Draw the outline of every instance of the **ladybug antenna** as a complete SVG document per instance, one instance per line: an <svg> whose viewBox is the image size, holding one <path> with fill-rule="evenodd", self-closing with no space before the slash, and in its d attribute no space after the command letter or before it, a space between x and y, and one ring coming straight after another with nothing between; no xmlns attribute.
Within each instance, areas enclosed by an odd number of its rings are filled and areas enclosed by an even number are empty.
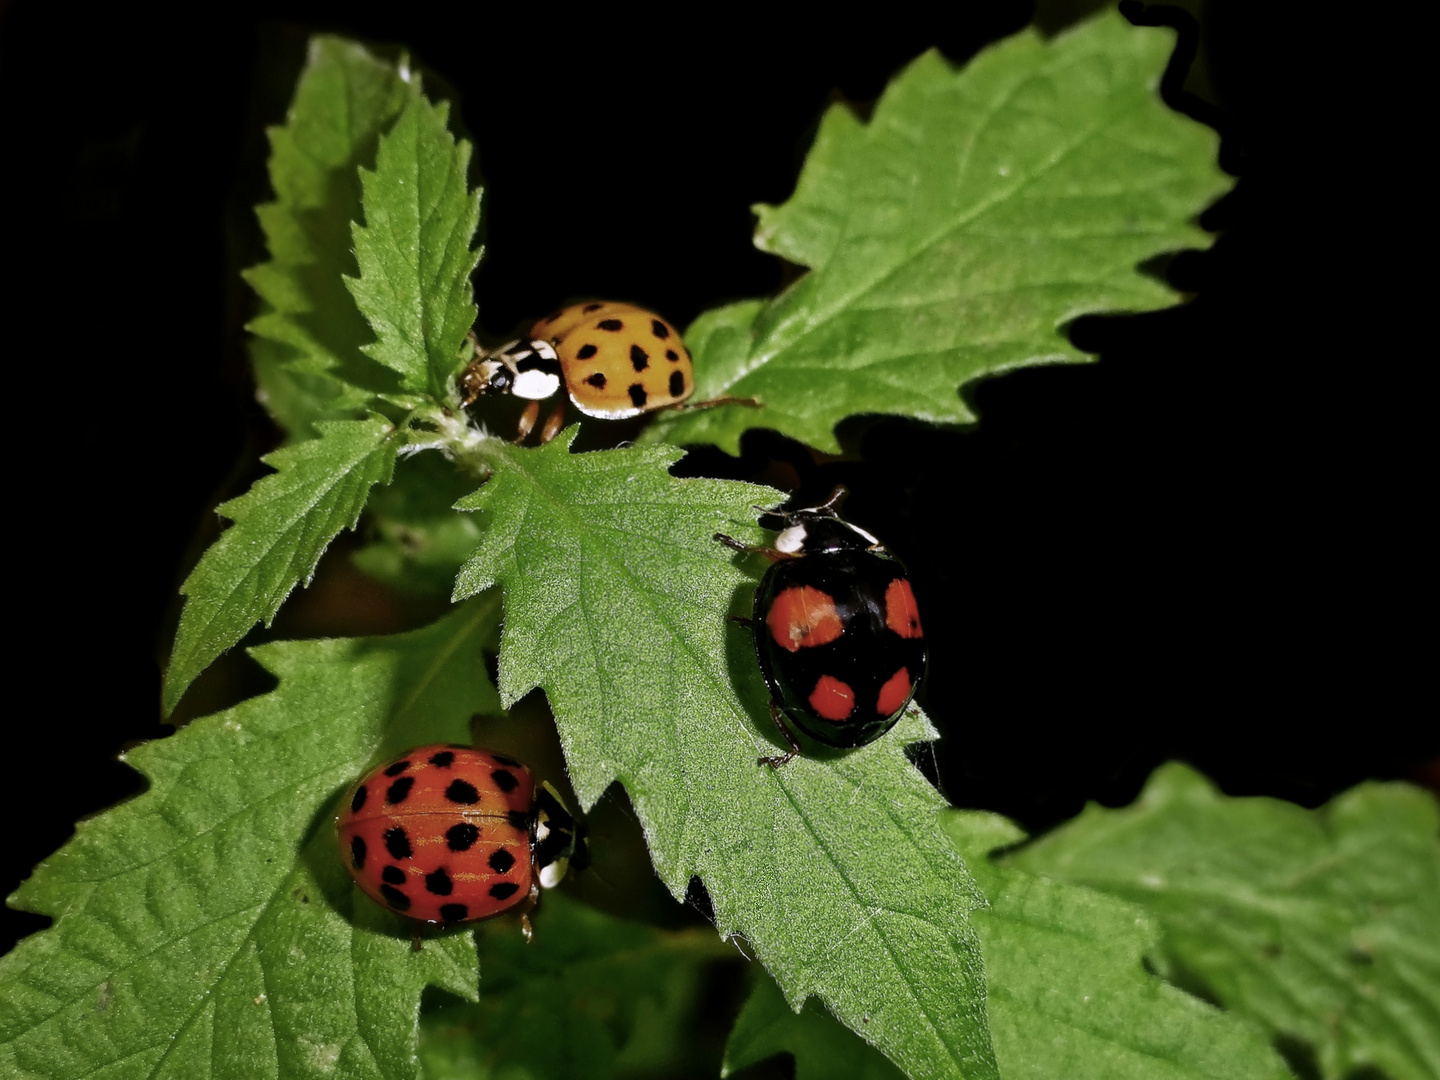
<svg viewBox="0 0 1440 1080"><path fill-rule="evenodd" d="M836 509L837 505L849 495L849 489L843 484L837 484L832 493L825 503L819 505L813 509L826 512L834 516L838 516Z"/></svg>

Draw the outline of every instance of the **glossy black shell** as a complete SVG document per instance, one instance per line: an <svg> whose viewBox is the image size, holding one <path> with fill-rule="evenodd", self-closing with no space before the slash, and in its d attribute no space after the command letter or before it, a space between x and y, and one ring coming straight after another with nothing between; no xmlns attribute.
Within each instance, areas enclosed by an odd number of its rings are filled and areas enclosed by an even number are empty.
<svg viewBox="0 0 1440 1080"><path fill-rule="evenodd" d="M889 730L904 712L926 668L924 636L902 636L886 624L886 594L892 582L907 579L903 564L882 549L851 547L776 561L767 571L755 593L753 634L759 663L773 699L791 723L817 742L839 748L857 747L876 740ZM844 630L834 641L791 651L776 642L766 619L780 593L798 586L810 586L831 596ZM831 721L812 710L807 699L825 674L842 680L855 691L855 704L848 719ZM884 716L874 708L883 685L903 666L909 671L911 687L900 706Z"/></svg>

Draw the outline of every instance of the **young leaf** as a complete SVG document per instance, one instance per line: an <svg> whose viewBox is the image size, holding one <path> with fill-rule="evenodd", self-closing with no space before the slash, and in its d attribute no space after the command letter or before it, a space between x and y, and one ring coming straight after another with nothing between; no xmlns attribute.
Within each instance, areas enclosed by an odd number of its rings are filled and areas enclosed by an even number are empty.
<svg viewBox="0 0 1440 1080"><path fill-rule="evenodd" d="M361 275L344 279L379 340L363 347L366 354L400 374L403 389L444 402L453 394L449 380L461 364L459 350L476 317L469 277L481 254L470 246L480 219L480 193L468 190L467 171L472 149L467 141L456 142L446 128L448 105L432 105L418 95L409 102L394 129L380 140L375 171L361 170L365 224L353 226L354 244Z"/></svg>
<svg viewBox="0 0 1440 1080"><path fill-rule="evenodd" d="M1162 252L1205 242L1205 234L1187 222L1228 183L1215 166L1216 133L1166 109L1155 93L1172 41L1163 31L1136 28L1112 13L1048 42L1031 31L998 43L957 71L934 52L922 56L892 82L866 124L840 105L826 113L791 200L780 207L758 206L757 246L812 269L770 303L726 308L730 332L717 338L691 333L697 381L696 398L758 395L765 408L727 407L662 415L645 438L676 443L713 442L736 454L740 433L752 426L770 427L825 451L838 451L833 426L849 414L885 412L950 423L973 420L956 387L986 375L1022 365L1086 359L1062 335L1063 324L1086 312L1152 309L1173 301L1170 289L1136 272L1136 265Z"/></svg>
<svg viewBox="0 0 1440 1080"><path fill-rule="evenodd" d="M483 931L478 936L482 982L479 1003L449 1002L421 1013L420 1074L429 1080L488 1077L597 1080L619 1075L687 1075L709 1063L695 1061L687 1036L704 989L707 970L716 963L740 960L739 954L707 930L663 931L621 920L570 901L558 890L545 895L532 944L513 933Z"/></svg>
<svg viewBox="0 0 1440 1080"><path fill-rule="evenodd" d="M271 258L243 275L261 298L261 311L247 327L256 337L252 349L263 403L293 438L311 437L315 420L351 415L374 396L398 391L398 378L360 351L374 337L342 280L358 271L349 226L361 216L359 167L373 162L379 137L419 89L393 66L377 59L356 43L333 37L314 37L284 126L270 128L269 174L276 200L256 208Z"/></svg>
<svg viewBox="0 0 1440 1080"><path fill-rule="evenodd" d="M126 757L151 783L144 795L79 825L71 842L40 866L10 902L56 920L0 961L0 1075L40 1079L86 1076L242 1080L263 1076L413 1078L419 994L429 984L474 999L476 981L473 936L463 932L430 939L421 953L412 951L408 927L358 893L340 859L332 821L343 788L381 753L424 742L467 740L469 716L499 706L480 655L492 640L500 607L492 595L466 605L432 627L391 638L276 643L252 653L280 682L275 691L190 724L172 738L141 745Z"/></svg>
<svg viewBox="0 0 1440 1080"><path fill-rule="evenodd" d="M1160 980L1142 967L1143 956L1158 943L1159 929L1139 908L1100 893L1050 880L989 861L988 853L1023 839L1025 834L1002 816L979 812L950 811L944 824L991 902L972 917L983 945L992 1035L1003 1078L1013 1080L1291 1080L1286 1065L1253 1027Z"/></svg>
<svg viewBox="0 0 1440 1080"><path fill-rule="evenodd" d="M483 511L487 529L456 582L459 597L500 582L506 591L499 688L507 703L541 685L552 706L581 804L589 807L615 778L624 783L642 823L657 871L677 897L698 874L709 891L721 935L742 934L796 1005L812 994L914 1077L994 1078L978 944L965 916L982 901L957 854L939 831L940 796L907 761L902 747L935 734L917 712L873 745L823 762L802 757L777 770L756 765L779 742L746 629L727 623L724 614L754 587L754 574L711 538L716 530L758 541L753 503L776 505L779 493L739 483L672 478L666 470L681 454L671 446L569 454L574 429L544 447L528 451L487 439L478 446L495 475L459 508Z"/></svg>
<svg viewBox="0 0 1440 1080"><path fill-rule="evenodd" d="M325 548L342 529L354 527L372 485L389 482L397 450L397 431L385 418L374 416L360 421L327 421L318 423L319 437L290 445L262 459L278 471L257 481L249 492L218 507L216 511L234 522L204 554L182 586L186 599L164 683L163 706L168 714L191 682L216 657L239 641L257 621L269 622L297 583L308 580Z"/></svg>
<svg viewBox="0 0 1440 1080"><path fill-rule="evenodd" d="M1363 784L1317 812L1269 798L1226 799L1190 768L1173 764L1156 771L1136 805L1120 811L1091 806L1076 819L1011 856L1008 865L1113 893L1143 907L1163 927L1164 939L1152 955L1175 982L1196 987L1236 1012L1258 1018L1276 1035L1312 1046L1320 1076L1337 1080L1369 1066L1396 1080L1435 1080L1440 1070L1440 809L1426 792L1398 784Z"/></svg>

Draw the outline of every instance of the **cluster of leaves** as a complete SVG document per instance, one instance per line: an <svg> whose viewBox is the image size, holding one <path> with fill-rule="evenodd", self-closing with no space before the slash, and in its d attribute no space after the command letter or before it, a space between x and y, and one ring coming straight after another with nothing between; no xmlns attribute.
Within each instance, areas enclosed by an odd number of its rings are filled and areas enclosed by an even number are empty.
<svg viewBox="0 0 1440 1080"><path fill-rule="evenodd" d="M960 71L929 54L898 76L865 125L841 107L826 115L792 201L761 210L760 245L810 269L783 295L709 311L688 332L702 395L757 395L766 405L662 417L636 446L575 455L573 429L533 450L490 437L460 410L453 383L476 312L469 286L481 209L468 158L412 71L339 39L316 39L285 125L272 131L274 202L259 210L272 258L247 274L263 305L252 326L261 396L289 438L252 491L219 509L232 523L193 571L164 691L170 709L200 671L278 609L335 537L370 507L379 537L358 560L374 575L452 593L456 609L433 626L391 638L276 643L252 650L278 687L127 756L151 783L145 795L87 823L11 900L56 921L0 962L0 1076L608 1076L673 1064L707 969L736 955L721 939L742 938L766 970L729 1038L727 1069L788 1050L802 1076L1281 1078L1290 1072L1268 1043L1278 1033L1308 1046L1326 1078L1369 1063L1400 1080L1440 1076L1440 876L1434 804L1402 787L1365 787L1320 814L1264 800L1226 801L1184 769L1162 771L1135 809L1092 812L1036 844L997 816L951 811L905 757L904 745L936 735L923 715L908 715L889 737L838 759L756 768L777 741L744 633L727 621L758 569L712 542L716 530L759 542L753 507L784 496L755 485L671 477L680 441L735 446L743 429L760 423L824 450L844 417L874 410L950 422L966 419L959 384L1016 365L1081 359L1058 329L1081 312L1159 307L1172 296L1133 268L1148 257L1204 239L1187 220L1221 189L1212 134L1164 110L1154 91L1170 42L1106 16L1049 43L1030 33L992 47ZM677 898L702 879L719 935L651 930L550 897L532 949L501 932L450 932L412 953L409 930L350 886L329 827L340 790L378 756L425 741L466 741L470 716L504 709L537 686L547 694L582 809L618 781L631 799L659 877ZM487 676L481 650L499 648L498 688Z"/></svg>

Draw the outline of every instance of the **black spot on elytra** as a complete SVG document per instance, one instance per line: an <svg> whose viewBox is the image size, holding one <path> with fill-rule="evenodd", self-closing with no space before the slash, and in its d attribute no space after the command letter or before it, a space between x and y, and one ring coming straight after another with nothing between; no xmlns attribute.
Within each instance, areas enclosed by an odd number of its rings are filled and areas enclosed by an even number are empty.
<svg viewBox="0 0 1440 1080"><path fill-rule="evenodd" d="M652 331L655 337L662 340L668 338L670 331L667 325L657 319L652 319Z"/></svg>
<svg viewBox="0 0 1440 1080"><path fill-rule="evenodd" d="M644 388L640 383L634 383L627 389L633 405L637 408L644 408L646 404L648 397L647 393Z"/></svg>
<svg viewBox="0 0 1440 1080"><path fill-rule="evenodd" d="M503 874L507 873L515 864L515 859L509 852L503 849L499 849L492 854L487 862L496 873Z"/></svg>
<svg viewBox="0 0 1440 1080"><path fill-rule="evenodd" d="M393 763L384 770L384 774L388 777L395 777L406 771L410 767L411 763L408 759Z"/></svg>
<svg viewBox="0 0 1440 1080"><path fill-rule="evenodd" d="M463 822L453 826L446 831L447 846L453 851L466 851L475 843L479 836L479 830L474 824Z"/></svg>
<svg viewBox="0 0 1440 1080"><path fill-rule="evenodd" d="M678 353L673 349L667 349L665 352L666 359L673 363L678 362L679 358Z"/></svg>
<svg viewBox="0 0 1440 1080"><path fill-rule="evenodd" d="M489 756L497 763L505 766L519 768L522 764L512 758L498 753L493 753Z"/></svg>
<svg viewBox="0 0 1440 1080"><path fill-rule="evenodd" d="M629 358L635 371L638 372L644 370L648 367L649 357L648 353L638 345L632 344L629 353Z"/></svg>
<svg viewBox="0 0 1440 1080"><path fill-rule="evenodd" d="M624 326L623 321L618 318L609 318L602 320L596 324L597 328L610 332L616 332L622 330Z"/></svg>
<svg viewBox="0 0 1440 1080"><path fill-rule="evenodd" d="M363 869L366 857L367 846L363 838L359 836L353 836L351 843L352 866L357 870Z"/></svg>
<svg viewBox="0 0 1440 1080"><path fill-rule="evenodd" d="M516 883L510 882L502 882L494 885L489 889L489 895L495 899L499 900L503 900L507 899L518 891L519 887Z"/></svg>
<svg viewBox="0 0 1440 1080"><path fill-rule="evenodd" d="M606 377L602 372L595 372L586 378L584 382L598 390L603 390L607 382Z"/></svg>
<svg viewBox="0 0 1440 1080"><path fill-rule="evenodd" d="M449 768L453 763L456 755L451 751L446 750L436 753L429 758L429 764L442 768Z"/></svg>
<svg viewBox="0 0 1440 1080"><path fill-rule="evenodd" d="M509 793L519 786L519 782L513 773L504 769L497 769L491 772L491 778L502 792Z"/></svg>
<svg viewBox="0 0 1440 1080"><path fill-rule="evenodd" d="M443 867L425 876L425 887L428 892L435 895L450 895L453 890L453 883Z"/></svg>
<svg viewBox="0 0 1440 1080"><path fill-rule="evenodd" d="M394 805L401 803L406 799L414 783L414 777L403 777L394 781L387 790L385 798L387 804Z"/></svg>
<svg viewBox="0 0 1440 1080"><path fill-rule="evenodd" d="M368 794L366 786L362 785L356 791L351 802L351 812L356 813L362 808L366 801Z"/></svg>
<svg viewBox="0 0 1440 1080"><path fill-rule="evenodd" d="M547 324L552 323L558 319L564 313L564 309L561 309L554 312L544 320Z"/></svg>
<svg viewBox="0 0 1440 1080"><path fill-rule="evenodd" d="M440 906L440 914L443 921L450 922L457 922L465 920L468 915L468 908L466 904L450 903Z"/></svg>
<svg viewBox="0 0 1440 1080"><path fill-rule="evenodd" d="M383 837L386 849L392 857L397 860L411 858L412 850L407 834L402 826L394 826L385 832Z"/></svg>
<svg viewBox="0 0 1440 1080"><path fill-rule="evenodd" d="M384 868L381 876L383 881L392 885L403 885L406 881L406 875L404 871L398 867L393 865L389 865Z"/></svg>
<svg viewBox="0 0 1440 1080"><path fill-rule="evenodd" d="M392 908L398 911L407 911L411 905L409 897L398 889L388 884L381 884L380 891L386 901Z"/></svg>
<svg viewBox="0 0 1440 1080"><path fill-rule="evenodd" d="M683 373L677 370L672 372L670 377L668 386L671 396L676 397L681 397L684 393L684 378Z"/></svg>
<svg viewBox="0 0 1440 1080"><path fill-rule="evenodd" d="M513 810L508 812L506 816L508 824L513 828L524 833L528 834L530 826L530 816L527 812L518 810Z"/></svg>
<svg viewBox="0 0 1440 1080"><path fill-rule="evenodd" d="M582 312L587 314L598 310L604 306L603 302L592 302L587 304L583 307Z"/></svg>
<svg viewBox="0 0 1440 1080"><path fill-rule="evenodd" d="M456 803L470 805L477 803L480 798L479 792L473 785L463 780L456 779L449 784L444 793L447 800Z"/></svg>
<svg viewBox="0 0 1440 1080"><path fill-rule="evenodd" d="M577 350L576 356L578 360L587 360L595 356L598 351L598 347L592 343L587 343Z"/></svg>

